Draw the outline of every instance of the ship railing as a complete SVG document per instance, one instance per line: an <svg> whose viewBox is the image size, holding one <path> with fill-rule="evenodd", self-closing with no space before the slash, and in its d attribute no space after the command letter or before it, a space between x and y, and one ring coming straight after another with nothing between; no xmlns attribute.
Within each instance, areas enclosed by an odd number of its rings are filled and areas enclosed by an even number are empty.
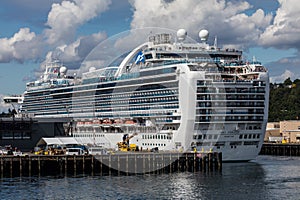
<svg viewBox="0 0 300 200"><path fill-rule="evenodd" d="M189 62L185 59L179 59L175 58L171 59L171 57L165 60L159 59L158 60L162 62L156 63L152 62L151 61L147 62L143 65L142 64L141 69L148 68L161 67L162 65L166 66L164 65L182 64L185 64ZM157 59L155 61L157 62Z"/></svg>
<svg viewBox="0 0 300 200"><path fill-rule="evenodd" d="M137 126L133 127L130 129L122 129L122 128L118 126L122 131L116 131L116 129L110 129L114 127L114 126L111 125L106 127L102 126L94 126L92 130L87 127L82 126L78 127L74 133L80 134L81 133L85 134L90 132L93 133L97 130L97 134L110 133L116 133L114 134L124 133L124 131L128 132L137 133L161 133L159 129L158 131L156 126ZM103 127L102 128L102 129L99 128Z"/></svg>

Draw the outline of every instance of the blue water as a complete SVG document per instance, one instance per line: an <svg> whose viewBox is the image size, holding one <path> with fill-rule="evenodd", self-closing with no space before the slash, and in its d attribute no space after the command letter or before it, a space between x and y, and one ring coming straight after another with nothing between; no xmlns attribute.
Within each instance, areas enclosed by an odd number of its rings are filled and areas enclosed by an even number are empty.
<svg viewBox="0 0 300 200"><path fill-rule="evenodd" d="M184 173L165 174L155 175L121 176L92 176L70 177L57 178L51 177L39 177L6 178L0 179L0 198L16 200L21 199L122 199L240 199L300 199L300 157L283 157L259 156L256 160L246 163L224 163L222 172L205 173L201 172L193 173L188 172Z"/></svg>

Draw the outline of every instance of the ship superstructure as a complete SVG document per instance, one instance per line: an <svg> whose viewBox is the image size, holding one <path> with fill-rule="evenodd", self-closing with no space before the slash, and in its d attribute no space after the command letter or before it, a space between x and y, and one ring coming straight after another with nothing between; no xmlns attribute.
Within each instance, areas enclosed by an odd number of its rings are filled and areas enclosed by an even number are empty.
<svg viewBox="0 0 300 200"><path fill-rule="evenodd" d="M231 49L221 49L217 47L216 43L212 46L206 44L208 33L205 29L199 32L201 43L185 43L186 33L185 29L180 29L175 37L170 34L157 34L150 37L149 41L135 48L124 58L119 66L108 67L100 69L93 69L83 74L82 78L67 76L67 68L55 63L46 66L46 71L40 80L27 84L22 105L22 111L38 118L70 118L70 130L69 134L85 143L90 143L107 148L115 148L125 135L136 135L129 141L142 149L156 149L168 151L223 151L223 160L233 161L242 160L251 160L257 156L262 145L268 116L269 83L268 72L259 62L246 62L242 60L242 51Z"/></svg>

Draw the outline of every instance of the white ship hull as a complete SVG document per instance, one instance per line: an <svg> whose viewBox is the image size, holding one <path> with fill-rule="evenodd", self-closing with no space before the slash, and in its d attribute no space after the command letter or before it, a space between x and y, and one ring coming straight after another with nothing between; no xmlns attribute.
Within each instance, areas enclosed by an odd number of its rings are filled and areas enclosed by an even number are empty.
<svg viewBox="0 0 300 200"><path fill-rule="evenodd" d="M71 119L68 125L68 133L84 144L96 145L111 149L117 149L117 143L122 141L126 135L138 134L131 138L129 143L136 145L141 150L150 150L155 148L161 151L178 151L182 152L191 151L212 151L223 152L223 161L238 161L254 159L258 154L262 145L268 116L269 82L268 74L265 68L258 63L245 63L241 61L242 52L234 50L222 50L203 44L171 44L168 37L164 40L165 35L159 35L161 44L156 40L143 44L130 52L118 67L102 69L86 73L81 81L59 77L53 81L55 75L51 71L55 66L48 67L46 71L53 74L46 74L41 82L28 84L28 89L25 93L23 107L26 112L40 118L47 117ZM141 55L142 50L146 60L142 63L130 63L135 55ZM49 82L45 81L50 77ZM67 70L63 68L63 73Z"/></svg>

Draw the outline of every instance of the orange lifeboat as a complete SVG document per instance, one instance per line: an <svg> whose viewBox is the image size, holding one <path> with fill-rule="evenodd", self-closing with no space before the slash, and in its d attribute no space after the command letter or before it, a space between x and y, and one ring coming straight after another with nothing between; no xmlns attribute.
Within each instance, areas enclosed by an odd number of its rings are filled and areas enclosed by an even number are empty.
<svg viewBox="0 0 300 200"><path fill-rule="evenodd" d="M112 121L109 119L104 119L103 122L103 124L112 124Z"/></svg>
<svg viewBox="0 0 300 200"><path fill-rule="evenodd" d="M130 125L136 124L137 123L133 120L127 120L126 119L125 124Z"/></svg>
<svg viewBox="0 0 300 200"><path fill-rule="evenodd" d="M88 126L92 125L92 121L87 121L86 120L85 125Z"/></svg>
<svg viewBox="0 0 300 200"><path fill-rule="evenodd" d="M101 121L99 119L95 119L94 121L93 119L93 124L96 125L101 124Z"/></svg>
<svg viewBox="0 0 300 200"><path fill-rule="evenodd" d="M123 124L124 123L123 120L119 119L114 120L114 123L117 124Z"/></svg>
<svg viewBox="0 0 300 200"><path fill-rule="evenodd" d="M78 121L77 124L77 126L83 126L84 124L84 122L80 121Z"/></svg>

